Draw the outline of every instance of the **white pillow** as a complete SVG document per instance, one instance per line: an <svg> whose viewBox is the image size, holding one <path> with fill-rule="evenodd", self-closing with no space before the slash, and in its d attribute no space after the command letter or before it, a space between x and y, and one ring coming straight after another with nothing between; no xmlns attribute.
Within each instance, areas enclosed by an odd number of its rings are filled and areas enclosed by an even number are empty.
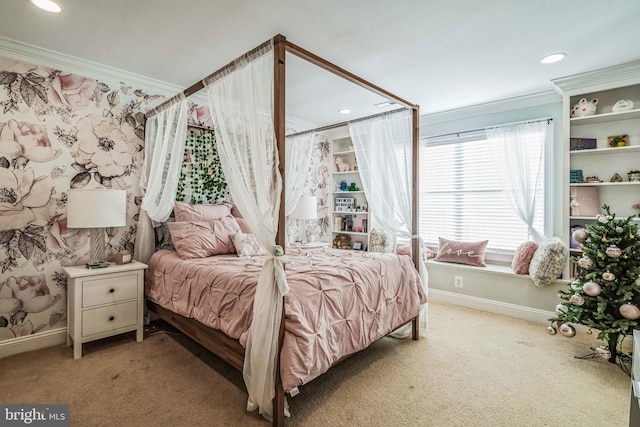
<svg viewBox="0 0 640 427"><path fill-rule="evenodd" d="M267 253L263 248L257 239L254 234L244 233L241 232L236 234L233 238L233 243L235 247L238 256L266 255Z"/></svg>
<svg viewBox="0 0 640 427"><path fill-rule="evenodd" d="M563 271L567 261L569 251L567 245L558 237L552 237L541 242L538 247L531 260L529 267L529 275L537 286L542 287L549 285L557 279Z"/></svg>

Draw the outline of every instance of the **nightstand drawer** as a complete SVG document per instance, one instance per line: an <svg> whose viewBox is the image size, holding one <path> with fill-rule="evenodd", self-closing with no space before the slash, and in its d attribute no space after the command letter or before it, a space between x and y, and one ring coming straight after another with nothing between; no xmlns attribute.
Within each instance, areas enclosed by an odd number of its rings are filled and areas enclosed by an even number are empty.
<svg viewBox="0 0 640 427"><path fill-rule="evenodd" d="M82 336L84 337L129 326L135 326L138 320L137 301L130 301L128 302L82 311Z"/></svg>
<svg viewBox="0 0 640 427"><path fill-rule="evenodd" d="M123 301L130 299L134 299L138 297L138 274L128 274L119 276L96 279L85 279L82 283L82 306L83 308Z"/></svg>

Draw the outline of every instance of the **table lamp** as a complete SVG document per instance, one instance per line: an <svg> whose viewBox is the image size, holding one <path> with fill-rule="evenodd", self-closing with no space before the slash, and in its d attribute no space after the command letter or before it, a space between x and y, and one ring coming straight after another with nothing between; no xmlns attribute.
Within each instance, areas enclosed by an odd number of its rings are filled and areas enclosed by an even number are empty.
<svg viewBox="0 0 640 427"><path fill-rule="evenodd" d="M108 266L105 257L105 227L118 227L126 225L126 190L99 189L87 190L68 190L67 195L67 228L90 228L90 260L87 264L87 268L96 268Z"/></svg>
<svg viewBox="0 0 640 427"><path fill-rule="evenodd" d="M306 231L307 227L307 221L313 219L318 219L317 206L317 197L313 196L302 196L299 201L294 211L290 216L293 219L297 219L304 220L305 228L305 238L300 240L303 240L304 244L307 240L307 235Z"/></svg>

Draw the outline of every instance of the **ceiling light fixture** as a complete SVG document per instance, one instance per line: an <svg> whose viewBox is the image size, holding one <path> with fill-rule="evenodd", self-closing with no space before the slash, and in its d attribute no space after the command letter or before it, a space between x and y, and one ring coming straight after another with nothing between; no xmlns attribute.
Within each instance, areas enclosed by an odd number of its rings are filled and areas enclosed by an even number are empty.
<svg viewBox="0 0 640 427"><path fill-rule="evenodd" d="M382 108L394 105L397 103L393 101L384 101L373 105L380 108Z"/></svg>
<svg viewBox="0 0 640 427"><path fill-rule="evenodd" d="M351 112L351 110L349 109L343 108L338 110L338 112L341 114L350 114Z"/></svg>
<svg viewBox="0 0 640 427"><path fill-rule="evenodd" d="M52 0L28 0L31 4L39 8L48 12L55 13L59 13L62 11L62 7L59 4Z"/></svg>
<svg viewBox="0 0 640 427"><path fill-rule="evenodd" d="M563 53L555 53L546 56L541 59L540 62L544 64L549 64L557 62L565 58L567 54Z"/></svg>

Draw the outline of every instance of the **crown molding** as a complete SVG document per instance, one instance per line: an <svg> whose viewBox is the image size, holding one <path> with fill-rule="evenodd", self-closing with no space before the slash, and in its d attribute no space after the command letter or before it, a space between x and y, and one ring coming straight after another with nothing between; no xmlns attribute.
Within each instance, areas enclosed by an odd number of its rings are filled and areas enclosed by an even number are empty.
<svg viewBox="0 0 640 427"><path fill-rule="evenodd" d="M525 108L560 102L562 101L561 95L552 90L541 92L480 104L424 115L420 119L421 126L463 119L471 117L479 116Z"/></svg>
<svg viewBox="0 0 640 427"><path fill-rule="evenodd" d="M603 90L618 87L628 86L640 82L640 60L634 61L610 67L603 68L583 73L576 74L551 80L551 82L557 89L559 93L571 95L580 93Z"/></svg>
<svg viewBox="0 0 640 427"><path fill-rule="evenodd" d="M10 58L50 68L62 70L89 77L93 77L107 81L116 81L143 88L155 95L172 96L183 90L184 88L106 65L93 62L62 53L3 37L0 37L0 55Z"/></svg>

